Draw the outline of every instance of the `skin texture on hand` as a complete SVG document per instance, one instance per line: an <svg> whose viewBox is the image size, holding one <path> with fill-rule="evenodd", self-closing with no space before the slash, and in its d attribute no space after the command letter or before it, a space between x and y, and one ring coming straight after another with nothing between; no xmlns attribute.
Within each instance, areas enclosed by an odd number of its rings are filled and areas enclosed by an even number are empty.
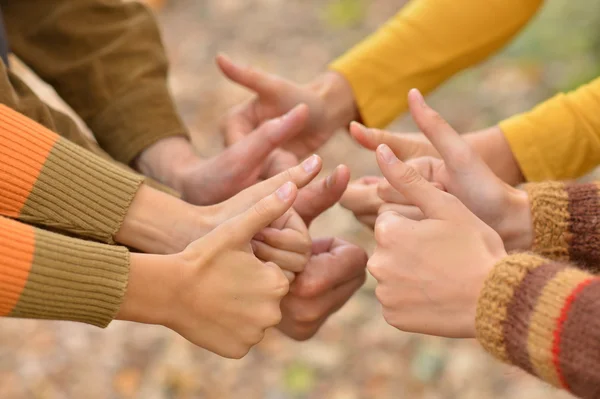
<svg viewBox="0 0 600 399"><path fill-rule="evenodd" d="M264 263L254 256L250 243L251 239L261 230L283 215L293 205L298 189L291 183L286 183L274 193L261 200L244 213L222 224L204 237L192 243L181 254L164 256L132 254L131 272L127 292L117 318L127 320L164 325L179 333L191 342L224 357L241 358L257 343L262 340L265 330L278 324L281 320L280 301L289 291L289 283L280 268L272 262Z"/></svg>
<svg viewBox="0 0 600 399"><path fill-rule="evenodd" d="M181 193L184 200L197 205L212 205L223 201L252 185L257 183L263 169L264 160L281 145L302 131L308 119L308 108L304 105L298 105L277 118L272 119L250 131L240 140L217 155L209 159L201 159L195 152L190 142L183 138L170 138L161 140L148 148L139 156L136 165L141 172L173 188Z"/></svg>
<svg viewBox="0 0 600 399"><path fill-rule="evenodd" d="M191 242L207 234L215 228L230 219L244 212L265 196L272 192L287 181L291 181L301 188L311 182L321 169L320 157L314 156L309 158L302 164L249 188L225 202L211 207L198 207L144 185L138 191L119 230L115 236L115 241L146 252L167 254L181 251ZM260 254L262 260L269 261L277 260L283 268L296 271L305 264L311 250L311 244L306 227L301 216L295 215L291 209L268 229L269 242L273 245L272 251L267 253L265 249ZM287 251L292 252L290 264L286 262L289 258L281 254ZM269 259L272 254L277 259ZM300 257L292 255L300 253Z"/></svg>
<svg viewBox="0 0 600 399"><path fill-rule="evenodd" d="M252 131L270 119L278 117L300 104L305 104L309 111L308 121L300 132L284 144L280 150L270 154L264 165L263 176L269 177L295 164L298 160L319 149L333 134L338 128L346 127L352 120L359 119L351 87L344 77L335 72L327 72L308 85L302 86L271 74L265 73L249 67L242 67L221 54L217 59L218 66L227 78L255 93L255 97L231 109L222 124L222 130L227 144L232 145L245 137Z"/></svg>
<svg viewBox="0 0 600 399"><path fill-rule="evenodd" d="M365 281L367 256L364 250L357 246L337 238L329 237L314 239L312 243L311 255L304 271L298 274L295 280L290 286L290 291L281 304L282 320L277 328L292 339L305 340L313 336L330 316L343 306L362 285ZM299 192L294 207L307 226L318 216L337 202L347 187L350 176L349 168L339 165L330 176L320 181L312 183Z"/></svg>
<svg viewBox="0 0 600 399"><path fill-rule="evenodd" d="M390 184L423 212L425 218L420 221L410 220L393 211L384 212L378 217L375 228L377 247L373 256L369 259L368 270L378 282L375 294L383 307L383 316L389 324L403 331L458 338L473 338L475 334L475 316L478 297L486 277L496 262L507 255L498 234L474 215L455 197L436 188L420 176L416 171L400 161L387 145L381 145L377 151L377 160L384 175Z"/></svg>
<svg viewBox="0 0 600 399"><path fill-rule="evenodd" d="M513 186L520 184L525 181L519 166L508 143L499 127L496 126L483 130L462 135L463 139L467 142L495 174L506 183ZM439 153L426 136L421 133L392 133L382 130L362 127L354 123L350 129L351 135L359 144L368 149L375 150L381 143L389 146L398 158L406 162L414 158L427 157L440 158Z"/></svg>
<svg viewBox="0 0 600 399"><path fill-rule="evenodd" d="M523 250L531 248L533 236L531 217L526 193L516 189L500 180L483 161L476 152L443 118L427 105L418 91L414 90L409 93L409 103L413 119L441 158L424 157L412 159L406 163L417 171L422 177L458 198L476 215L500 234L509 250L519 249ZM404 197L384 181L379 184L378 195L386 202L404 206L404 210L395 206L394 210L411 219L418 220L422 218L422 213L411 207ZM385 142L394 135L379 130L376 135ZM364 134L367 129L355 123L351 129L356 133L360 131ZM390 206L386 206L379 212L388 210Z"/></svg>

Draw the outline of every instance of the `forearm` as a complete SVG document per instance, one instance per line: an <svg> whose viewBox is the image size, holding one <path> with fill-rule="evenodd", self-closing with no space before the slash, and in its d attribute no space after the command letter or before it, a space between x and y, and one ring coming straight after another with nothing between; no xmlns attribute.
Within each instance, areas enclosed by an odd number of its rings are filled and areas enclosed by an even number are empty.
<svg viewBox="0 0 600 399"><path fill-rule="evenodd" d="M129 272L129 254L126 248L84 241L51 233L8 219L0 217L0 316L10 317L77 321L105 327L116 315L126 290Z"/></svg>
<svg viewBox="0 0 600 399"><path fill-rule="evenodd" d="M465 139L477 152L495 174L511 186L519 185L525 181L519 165L505 136L501 129L497 125L489 128L462 135Z"/></svg>
<svg viewBox="0 0 600 399"><path fill-rule="evenodd" d="M140 254L132 253L130 257L130 269L129 280L124 298L115 319L151 324L168 325L169 315L173 311L166 306L173 301L172 295L177 291L173 283L174 277L181 273L178 266L177 256Z"/></svg>
<svg viewBox="0 0 600 399"><path fill-rule="evenodd" d="M52 85L66 102L81 116L93 132L101 146L118 161L128 164L144 149L163 138L187 135L187 131L180 118L170 94L167 82L168 63L156 22L150 11L138 2L123 2L119 0L52 0L26 0L18 2L3 1L2 6L12 50L43 79ZM69 43L59 47L55 43Z"/></svg>
<svg viewBox="0 0 600 399"><path fill-rule="evenodd" d="M475 0L412 0L398 14L375 33L342 56L331 65L332 69L342 74L350 82L358 108L365 124L372 127L383 127L407 109L406 94L412 88L419 88L423 93L427 93L458 72L484 59L507 43L533 17L543 0L497 0L484 2Z"/></svg>
<svg viewBox="0 0 600 399"><path fill-rule="evenodd" d="M113 242L114 235L119 228L128 209L143 179L140 175L127 172L66 140L11 109L0 104L0 214L6 216L72 234L106 242Z"/></svg>
<svg viewBox="0 0 600 399"><path fill-rule="evenodd" d="M600 373L596 367L598 360L594 348L600 337L600 330L593 327L600 316L600 279L568 264L554 262L536 255L516 254L507 257L497 264L489 275L479 298L476 321L477 337L485 349L500 360L517 366L557 387L565 389L583 398L597 398L600 391Z"/></svg>

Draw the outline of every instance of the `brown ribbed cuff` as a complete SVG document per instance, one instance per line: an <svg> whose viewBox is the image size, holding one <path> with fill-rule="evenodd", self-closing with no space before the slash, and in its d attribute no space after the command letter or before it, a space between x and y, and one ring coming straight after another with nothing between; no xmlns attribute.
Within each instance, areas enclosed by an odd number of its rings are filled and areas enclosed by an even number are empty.
<svg viewBox="0 0 600 399"><path fill-rule="evenodd" d="M534 233L534 251L552 259L575 262L588 270L596 272L600 261L600 197L599 182L581 184L553 182L530 184L526 186L531 205Z"/></svg>
<svg viewBox="0 0 600 399"><path fill-rule="evenodd" d="M36 229L35 234L35 246L31 268L23 290L9 317L78 321L101 327L107 326L114 318L118 311L127 287L129 271L129 253L126 248L79 240Z"/></svg>
<svg viewBox="0 0 600 399"><path fill-rule="evenodd" d="M600 374L595 366L600 359L589 349L595 345L599 331L596 325L600 312L597 305L600 298L600 281L592 275L563 263L554 262L535 255L517 254L507 257L497 264L488 278L480 295L476 317L477 338L485 349L500 360L515 365L557 387L569 390L583 397L595 398L600 391Z"/></svg>
<svg viewBox="0 0 600 399"><path fill-rule="evenodd" d="M178 114L168 88L165 84L160 83L152 85L145 85L139 90L130 92L112 103L99 115L87 122L101 147L119 162L129 165L146 148L163 138L178 136L189 136L186 128Z"/></svg>
<svg viewBox="0 0 600 399"><path fill-rule="evenodd" d="M139 187L143 181L143 177L129 172L84 150L61 137L54 145L21 212L20 219L28 222L42 225L88 238L113 243L113 237L120 227Z"/></svg>
<svg viewBox="0 0 600 399"><path fill-rule="evenodd" d="M569 199L564 182L546 182L544 183L535 183L526 185L525 189L528 194L531 208L534 236L534 241L532 250L537 253L555 260L567 261L569 257Z"/></svg>

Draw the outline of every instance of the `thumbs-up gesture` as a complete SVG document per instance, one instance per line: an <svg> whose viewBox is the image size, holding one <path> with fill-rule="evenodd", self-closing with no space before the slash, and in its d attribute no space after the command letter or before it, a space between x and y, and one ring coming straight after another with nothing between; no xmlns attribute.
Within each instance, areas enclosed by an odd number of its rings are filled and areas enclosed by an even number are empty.
<svg viewBox="0 0 600 399"><path fill-rule="evenodd" d="M376 249L368 264L368 270L378 282L375 294L383 306L383 315L388 323L401 330L450 337L475 337L475 315L478 296L487 275L497 261L506 255L502 241L496 232L475 216L454 196L438 189L428 182L416 171L398 159L387 145L381 145L377 151L377 161L385 177L396 190L421 210L425 218L419 221L408 219L393 211L384 212L378 217L375 227Z"/></svg>
<svg viewBox="0 0 600 399"><path fill-rule="evenodd" d="M289 291L288 280L278 266L271 262L263 263L253 253L250 242L257 233L283 215L293 205L297 192L296 185L287 182L275 192L261 200L245 212L220 225L210 233L189 245L181 254L176 255L181 266L172 272L178 274L178 282L172 294L169 319L165 324L195 344L226 357L242 358L251 347L261 341L267 328L277 325L281 319L280 301Z"/></svg>
<svg viewBox="0 0 600 399"><path fill-rule="evenodd" d="M409 160L405 163L416 170L422 177L458 198L478 217L497 231L503 239L508 250L529 249L532 241L530 209L527 194L503 182L490 168L479 155L438 113L427 105L419 91L414 89L409 94L409 104L412 117L424 135L433 146L439 157L423 157ZM421 219L423 213L411 209L405 197L388 181L382 180L377 190L380 198L388 204L381 207L380 213L392 208L410 219ZM394 135L383 131L377 131L375 135L379 141L394 142ZM354 124L352 130L356 132L369 129ZM401 145L397 142L392 150L397 157Z"/></svg>

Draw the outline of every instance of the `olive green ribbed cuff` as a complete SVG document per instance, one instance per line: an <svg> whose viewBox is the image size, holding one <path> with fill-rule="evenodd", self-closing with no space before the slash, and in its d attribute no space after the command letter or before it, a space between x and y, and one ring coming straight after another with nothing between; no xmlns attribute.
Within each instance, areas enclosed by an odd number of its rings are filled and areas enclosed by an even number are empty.
<svg viewBox="0 0 600 399"><path fill-rule="evenodd" d="M75 321L91 324L100 327L106 327L116 316L126 291L129 272L129 253L126 248L80 240L37 229L35 233L35 249L31 269L24 288L15 307L9 315L11 317Z"/></svg>
<svg viewBox="0 0 600 399"><path fill-rule="evenodd" d="M59 139L51 151L29 196L21 212L20 219L77 235L113 244L113 237L120 227L139 187L143 181L143 177L127 171L82 149L74 144L64 139Z"/></svg>

